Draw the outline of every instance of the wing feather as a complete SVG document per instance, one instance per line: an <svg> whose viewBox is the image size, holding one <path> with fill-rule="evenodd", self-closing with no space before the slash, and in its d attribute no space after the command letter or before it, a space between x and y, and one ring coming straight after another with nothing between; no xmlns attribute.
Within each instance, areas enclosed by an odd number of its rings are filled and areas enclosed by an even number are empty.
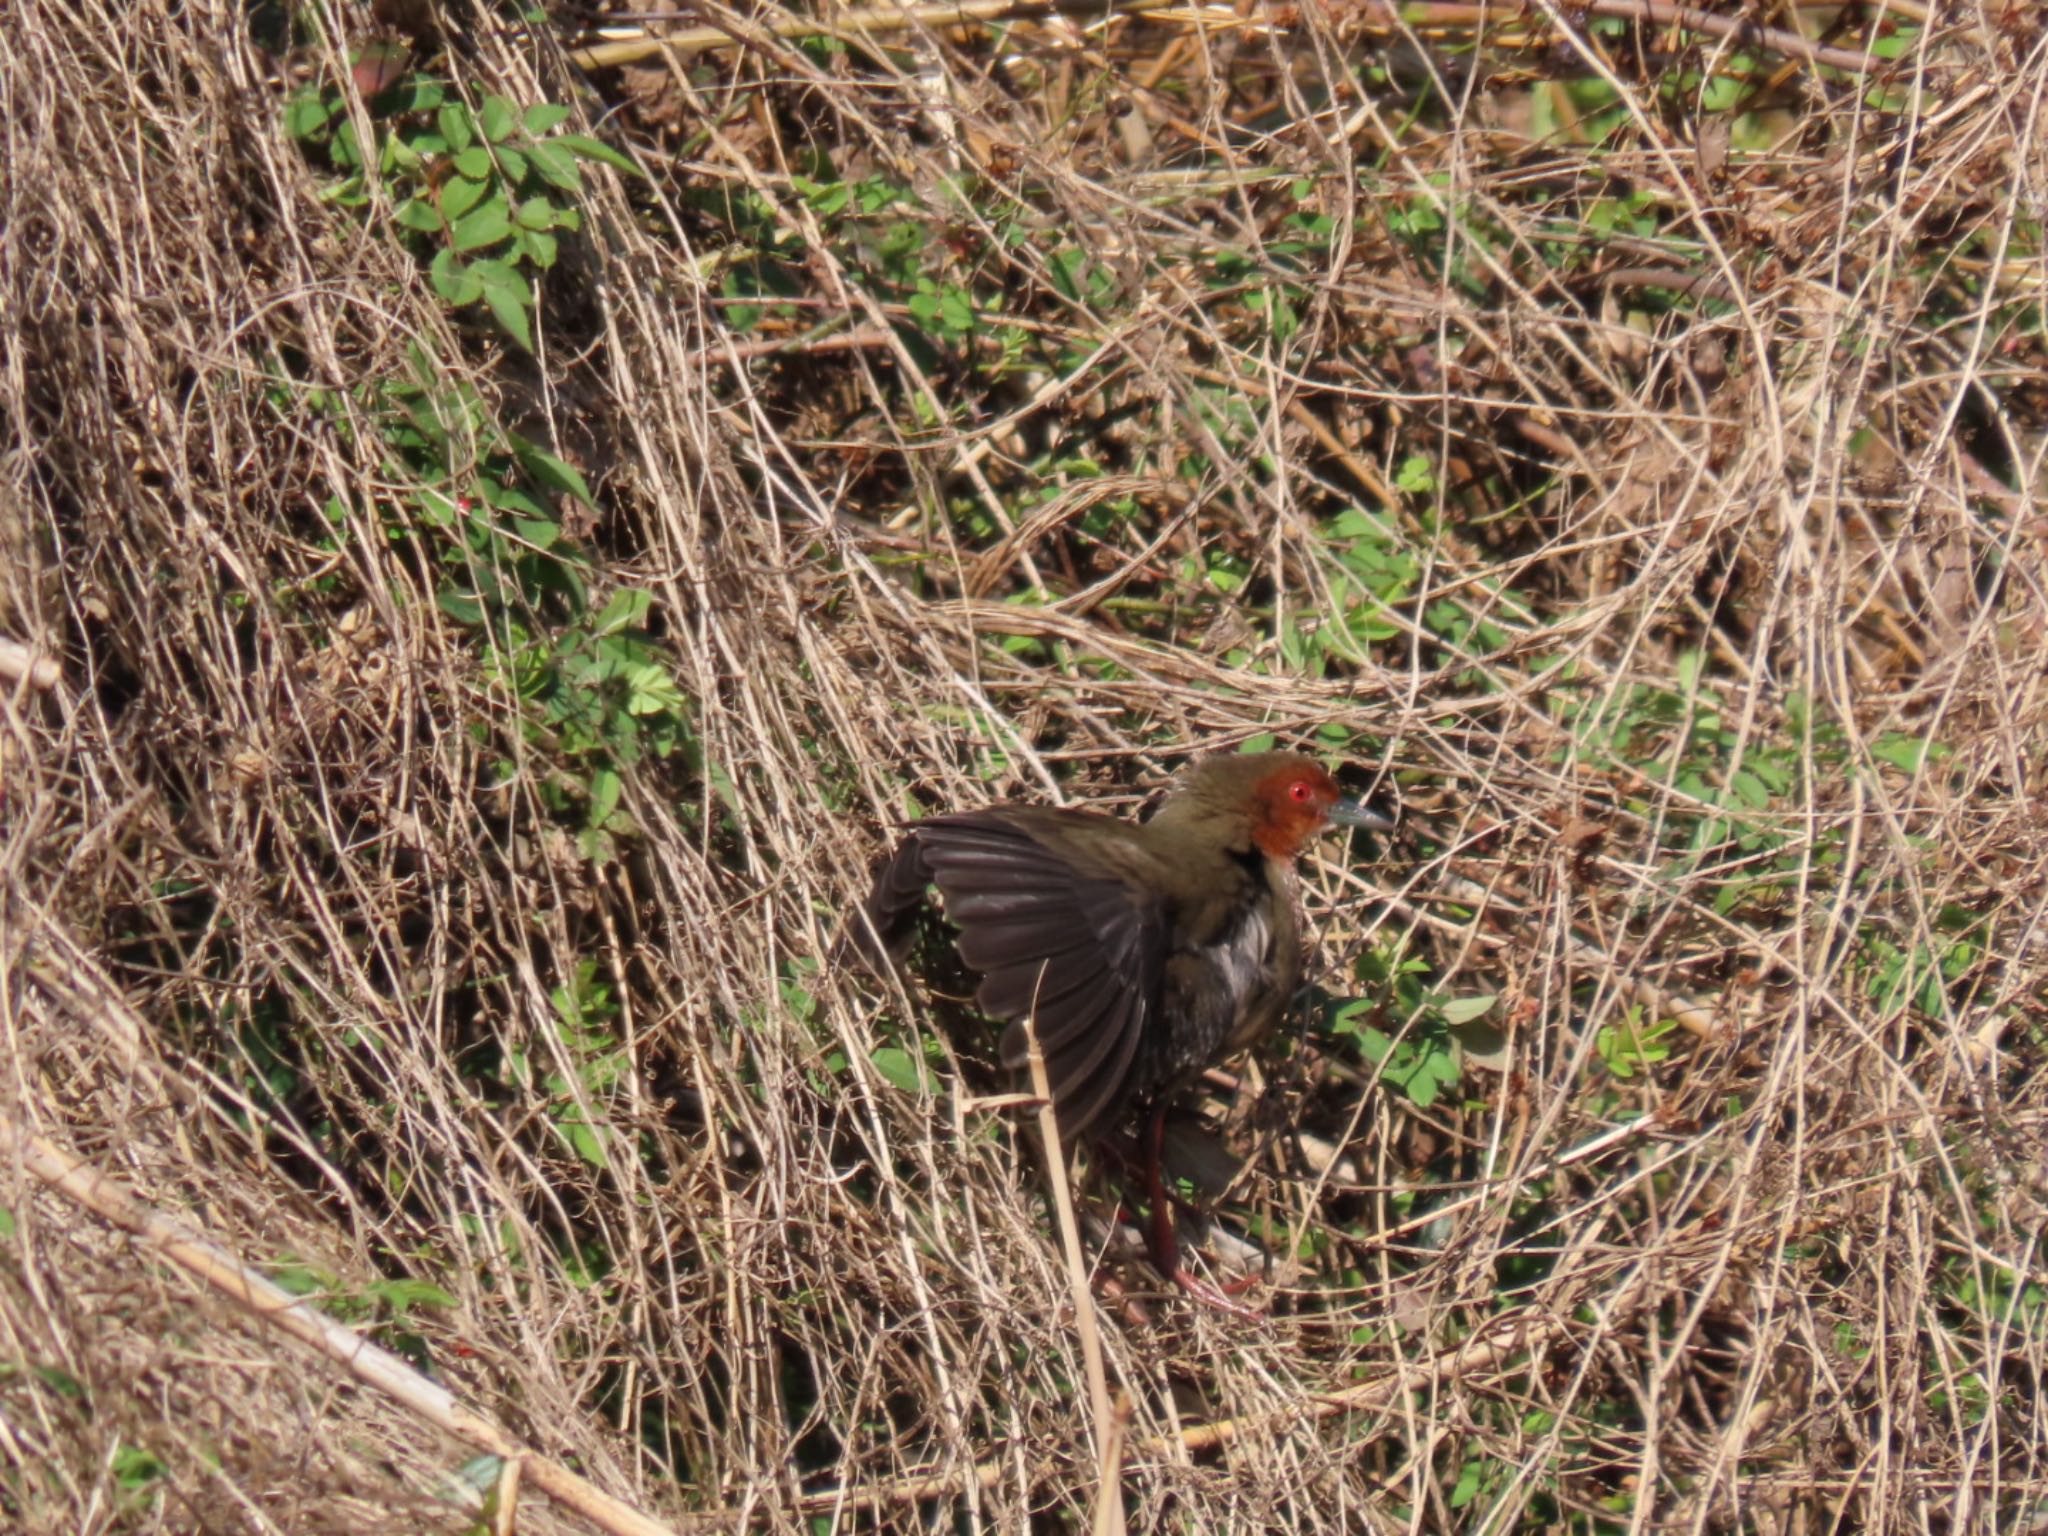
<svg viewBox="0 0 2048 1536"><path fill-rule="evenodd" d="M1114 1051L1082 1068L1070 1069L1063 1063L1057 1076L1049 1069L1048 1080L1062 1125L1063 1135L1079 1139L1103 1128L1105 1120L1122 1105L1143 1031L1142 1004L1127 995L1117 1005L1133 1017L1106 1019L1101 1038L1112 1043Z"/></svg>
<svg viewBox="0 0 2048 1536"><path fill-rule="evenodd" d="M976 1001L984 1011L1008 1024L1000 1048L1005 1065L1021 1067L1029 1054L1022 1019L1033 1016L1063 1134L1084 1137L1122 1104L1143 1033L1159 1008L1167 937L1161 903L1110 870L1080 868L1072 854L1046 846L1033 833L1034 820L1051 828L1054 812L1031 815L993 811L933 818L915 825L869 899L870 920L893 948L908 940L896 932L909 924L903 890L915 878L938 888L946 916L959 930L957 946L963 962L983 975Z"/></svg>

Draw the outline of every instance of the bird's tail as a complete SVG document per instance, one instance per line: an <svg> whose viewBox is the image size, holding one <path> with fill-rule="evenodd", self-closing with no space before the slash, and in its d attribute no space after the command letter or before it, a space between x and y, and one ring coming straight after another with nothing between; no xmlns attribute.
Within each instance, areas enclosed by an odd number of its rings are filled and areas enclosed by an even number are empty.
<svg viewBox="0 0 2048 1536"><path fill-rule="evenodd" d="M854 957L877 975L885 978L908 951L916 932L916 920L932 877L916 832L911 833L877 866L867 902L850 915L834 948L835 958Z"/></svg>

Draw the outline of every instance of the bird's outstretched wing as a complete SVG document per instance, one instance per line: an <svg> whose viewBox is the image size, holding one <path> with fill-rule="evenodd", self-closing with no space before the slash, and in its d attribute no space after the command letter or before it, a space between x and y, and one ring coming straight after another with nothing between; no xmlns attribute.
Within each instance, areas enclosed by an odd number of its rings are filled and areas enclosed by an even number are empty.
<svg viewBox="0 0 2048 1536"><path fill-rule="evenodd" d="M937 885L947 919L959 929L957 948L963 962L982 976L975 1000L984 1012L1009 1024L1000 1046L1005 1065L1021 1068L1029 1058L1025 1020L1033 1019L1063 1137L1085 1138L1123 1105L1144 1032L1157 1015L1168 935L1160 903L1120 875L1103 856L1081 854L1060 834L1074 813L998 809L931 818L913 827L877 878L866 913L874 932L894 955L907 947L915 913L928 886Z"/></svg>

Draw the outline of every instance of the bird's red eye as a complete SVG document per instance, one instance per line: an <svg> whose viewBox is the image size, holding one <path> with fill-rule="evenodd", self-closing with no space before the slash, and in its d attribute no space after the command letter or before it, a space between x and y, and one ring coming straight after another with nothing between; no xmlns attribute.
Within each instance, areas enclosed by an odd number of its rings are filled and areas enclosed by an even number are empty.
<svg viewBox="0 0 2048 1536"><path fill-rule="evenodd" d="M1315 796L1314 786L1308 780L1295 780L1289 787L1289 793L1295 801L1306 804L1313 800Z"/></svg>

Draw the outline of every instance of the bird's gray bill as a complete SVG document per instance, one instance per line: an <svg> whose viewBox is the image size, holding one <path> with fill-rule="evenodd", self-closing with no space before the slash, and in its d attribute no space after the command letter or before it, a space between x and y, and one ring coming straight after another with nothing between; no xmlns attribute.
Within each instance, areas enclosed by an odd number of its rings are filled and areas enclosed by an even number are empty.
<svg viewBox="0 0 2048 1536"><path fill-rule="evenodd" d="M1358 827L1381 832L1392 832L1398 823L1393 815L1358 801L1346 798L1335 802L1326 813L1333 824Z"/></svg>

